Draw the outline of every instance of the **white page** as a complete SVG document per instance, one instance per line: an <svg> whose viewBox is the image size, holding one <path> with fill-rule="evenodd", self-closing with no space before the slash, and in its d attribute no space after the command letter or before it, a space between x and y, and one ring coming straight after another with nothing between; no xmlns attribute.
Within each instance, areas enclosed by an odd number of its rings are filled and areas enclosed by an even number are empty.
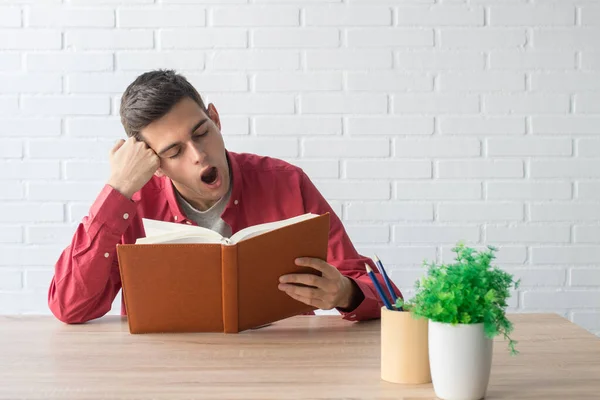
<svg viewBox="0 0 600 400"><path fill-rule="evenodd" d="M279 221L261 224L256 225L245 228L232 235L229 241L232 243L237 243L244 240L261 234L270 231L299 222L317 217L319 215L310 213L307 213L302 215Z"/></svg>
<svg viewBox="0 0 600 400"><path fill-rule="evenodd" d="M135 244L162 243L219 243L224 239L219 233L203 227L148 219L143 218L144 229L146 232L146 237L137 239Z"/></svg>
<svg viewBox="0 0 600 400"><path fill-rule="evenodd" d="M229 239L225 238L218 233L209 229L201 227L148 219L143 218L144 228L146 232L146 237L137 239L136 244L165 243L221 243L230 244L239 242L279 228L317 217L320 215L309 213L283 220L260 224L244 228L235 234Z"/></svg>
<svg viewBox="0 0 600 400"><path fill-rule="evenodd" d="M200 227L196 226L157 220L142 218L144 228L147 237L159 235L171 232L197 232Z"/></svg>

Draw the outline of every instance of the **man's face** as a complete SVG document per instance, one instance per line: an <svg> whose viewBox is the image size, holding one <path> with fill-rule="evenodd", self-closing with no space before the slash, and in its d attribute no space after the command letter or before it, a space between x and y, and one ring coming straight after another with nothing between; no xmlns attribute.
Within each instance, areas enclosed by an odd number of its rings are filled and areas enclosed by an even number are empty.
<svg viewBox="0 0 600 400"><path fill-rule="evenodd" d="M224 143L221 135L219 115L213 104L208 105L208 116L192 98L184 98L171 109L165 116L142 129L141 134L148 145L160 158L160 167L156 174L160 176L165 175L171 179L176 189L182 194L185 199L197 209L204 210L208 209L227 193L230 185L229 168L226 157Z"/></svg>

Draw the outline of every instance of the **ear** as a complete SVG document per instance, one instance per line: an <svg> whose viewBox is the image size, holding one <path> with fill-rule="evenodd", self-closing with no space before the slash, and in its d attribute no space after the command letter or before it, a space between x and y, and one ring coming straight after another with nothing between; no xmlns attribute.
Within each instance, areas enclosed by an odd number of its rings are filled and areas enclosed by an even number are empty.
<svg viewBox="0 0 600 400"><path fill-rule="evenodd" d="M221 124L219 115L217 110L213 103L209 103L208 108L207 106L208 116L218 128L220 132L221 129Z"/></svg>

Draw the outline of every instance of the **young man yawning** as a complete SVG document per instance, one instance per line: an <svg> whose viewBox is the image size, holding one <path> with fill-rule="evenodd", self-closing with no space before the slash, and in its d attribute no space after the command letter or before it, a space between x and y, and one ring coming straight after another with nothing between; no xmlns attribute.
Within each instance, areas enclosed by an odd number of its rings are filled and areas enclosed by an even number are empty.
<svg viewBox="0 0 600 400"><path fill-rule="evenodd" d="M311 267L321 272L321 276L309 274L293 274L280 277L279 288L294 299L321 309L337 309L348 321L378 318L382 306L372 282L365 272L365 262L374 267L371 260L358 254L335 213L304 172L299 168L277 159L227 151L224 145L218 111L212 103L206 106L195 88L182 76L168 70L143 73L127 89L122 97L120 115L128 139L118 141L110 152L110 177L75 232L71 243L62 253L55 266L55 272L49 290L49 307L57 318L67 323L81 323L106 315L121 286L115 245L130 243L143 236L142 218L197 225L214 230L227 237L248 226L285 219L306 213L331 213L327 260L301 258L296 261L298 265ZM122 315L127 312L122 302Z"/></svg>

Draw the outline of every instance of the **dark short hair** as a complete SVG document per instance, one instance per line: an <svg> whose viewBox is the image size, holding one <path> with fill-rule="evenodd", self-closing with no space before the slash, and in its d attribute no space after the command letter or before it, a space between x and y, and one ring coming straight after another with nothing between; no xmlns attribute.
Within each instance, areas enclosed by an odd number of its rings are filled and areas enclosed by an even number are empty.
<svg viewBox="0 0 600 400"><path fill-rule="evenodd" d="M186 78L172 70L156 70L144 73L136 78L126 89L121 99L120 112L121 121L127 135L142 140L140 131L153 122L163 117L179 102L187 97L195 101L203 111L207 112L205 105L196 89L192 86Z"/></svg>

